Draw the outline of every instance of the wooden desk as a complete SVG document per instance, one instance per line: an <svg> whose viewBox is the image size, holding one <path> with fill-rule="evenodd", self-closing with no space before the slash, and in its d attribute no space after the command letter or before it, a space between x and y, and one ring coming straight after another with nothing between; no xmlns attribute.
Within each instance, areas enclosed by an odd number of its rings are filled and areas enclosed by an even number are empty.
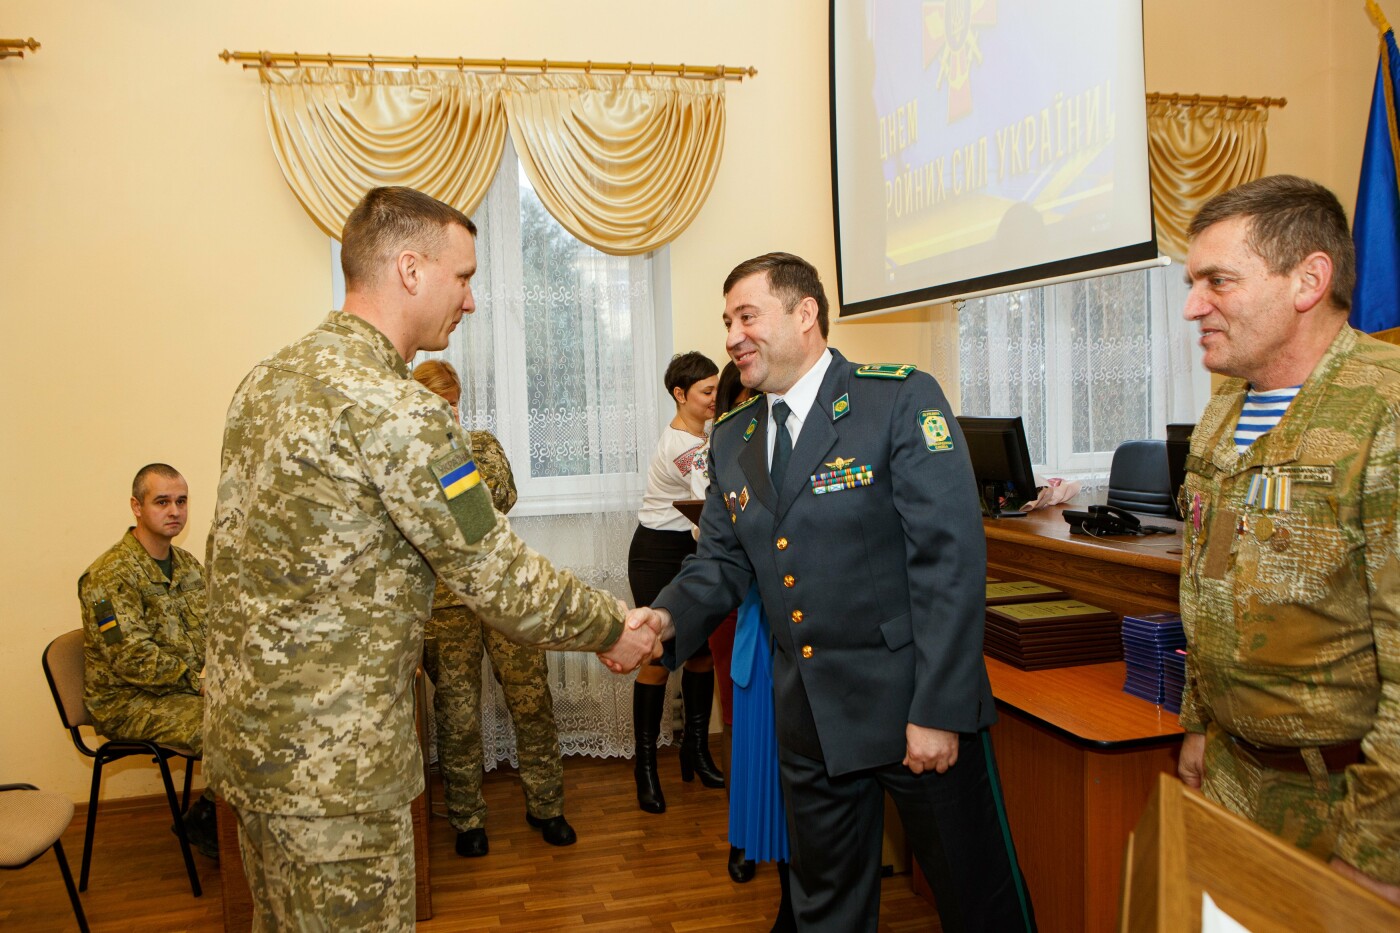
<svg viewBox="0 0 1400 933"><path fill-rule="evenodd" d="M988 657L987 666L1001 717L991 731L1013 835L1042 932L1115 931L1126 842L1154 790L1158 772L1174 773L1181 732L1176 716L1122 691L1126 665L1117 662L1029 673ZM1179 535L1105 539L1071 536L1058 507L1017 519L986 520L989 575L1006 580L1031 579L1056 585L1071 596L1122 613L1178 610ZM1179 528L1177 521L1153 518L1148 522Z"/></svg>

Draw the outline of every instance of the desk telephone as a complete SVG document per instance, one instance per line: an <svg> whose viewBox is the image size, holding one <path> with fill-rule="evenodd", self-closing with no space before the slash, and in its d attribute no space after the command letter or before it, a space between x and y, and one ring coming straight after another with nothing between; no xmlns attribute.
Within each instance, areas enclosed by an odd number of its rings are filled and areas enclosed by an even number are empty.
<svg viewBox="0 0 1400 933"><path fill-rule="evenodd" d="M1143 525L1137 516L1121 508L1104 505L1090 505L1087 511L1066 510L1063 514L1066 522L1070 524L1070 534L1086 534L1096 536L1127 535L1145 535L1155 533L1173 533L1173 529L1163 526Z"/></svg>

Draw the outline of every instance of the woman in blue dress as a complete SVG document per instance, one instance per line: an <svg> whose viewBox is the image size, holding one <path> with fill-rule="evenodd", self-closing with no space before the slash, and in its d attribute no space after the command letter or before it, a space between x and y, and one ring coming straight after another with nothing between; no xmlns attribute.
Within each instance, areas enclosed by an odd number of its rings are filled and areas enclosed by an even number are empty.
<svg viewBox="0 0 1400 933"><path fill-rule="evenodd" d="M785 933L796 929L791 903L788 872L789 845L775 731L770 632L755 584L738 609L730 671L733 684L733 721L730 772L730 812L729 816L730 874L738 883L750 880L755 862L776 862L783 896L773 933ZM733 362L723 368L716 394L716 411L722 414L748 398L750 393L740 382ZM699 498L708 484L708 450L704 450L692 490Z"/></svg>

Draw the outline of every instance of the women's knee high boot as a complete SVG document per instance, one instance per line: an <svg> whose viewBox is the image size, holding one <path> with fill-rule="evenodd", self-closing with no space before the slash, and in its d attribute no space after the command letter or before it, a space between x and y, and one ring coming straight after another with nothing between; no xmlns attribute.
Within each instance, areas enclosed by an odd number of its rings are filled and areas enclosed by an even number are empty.
<svg viewBox="0 0 1400 933"><path fill-rule="evenodd" d="M696 672L686 669L682 675L682 691L685 727L680 753L682 780L689 782L697 773L705 787L725 788L725 777L712 759L708 744L709 724L714 694L714 672Z"/></svg>
<svg viewBox="0 0 1400 933"><path fill-rule="evenodd" d="M656 751L666 690L665 684L654 685L634 682L633 710L635 745L635 774L638 804L643 811L662 814L666 809L665 799L659 783L656 760Z"/></svg>

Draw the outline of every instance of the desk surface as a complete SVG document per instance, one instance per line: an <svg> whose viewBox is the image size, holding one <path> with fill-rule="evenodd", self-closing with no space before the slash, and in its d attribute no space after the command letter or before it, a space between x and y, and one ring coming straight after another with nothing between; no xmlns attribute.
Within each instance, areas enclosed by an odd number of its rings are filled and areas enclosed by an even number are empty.
<svg viewBox="0 0 1400 933"><path fill-rule="evenodd" d="M998 703L1014 709L1081 745L1096 746L1105 750L1168 742L1183 734L1177 715L1122 691L1126 669L1122 661L1037 671L1024 671L987 656L986 663L994 697Z"/></svg>
<svg viewBox="0 0 1400 933"><path fill-rule="evenodd" d="M1165 517L1147 517L1143 523L1173 528L1175 533L1143 536L1118 536L1097 538L1086 535L1072 535L1063 516L1066 506L1053 506L1028 513L1022 518L984 519L983 523L987 539L1021 544L1042 549L1087 557L1107 563L1129 566L1166 573L1180 573L1182 539L1180 534L1181 522Z"/></svg>

